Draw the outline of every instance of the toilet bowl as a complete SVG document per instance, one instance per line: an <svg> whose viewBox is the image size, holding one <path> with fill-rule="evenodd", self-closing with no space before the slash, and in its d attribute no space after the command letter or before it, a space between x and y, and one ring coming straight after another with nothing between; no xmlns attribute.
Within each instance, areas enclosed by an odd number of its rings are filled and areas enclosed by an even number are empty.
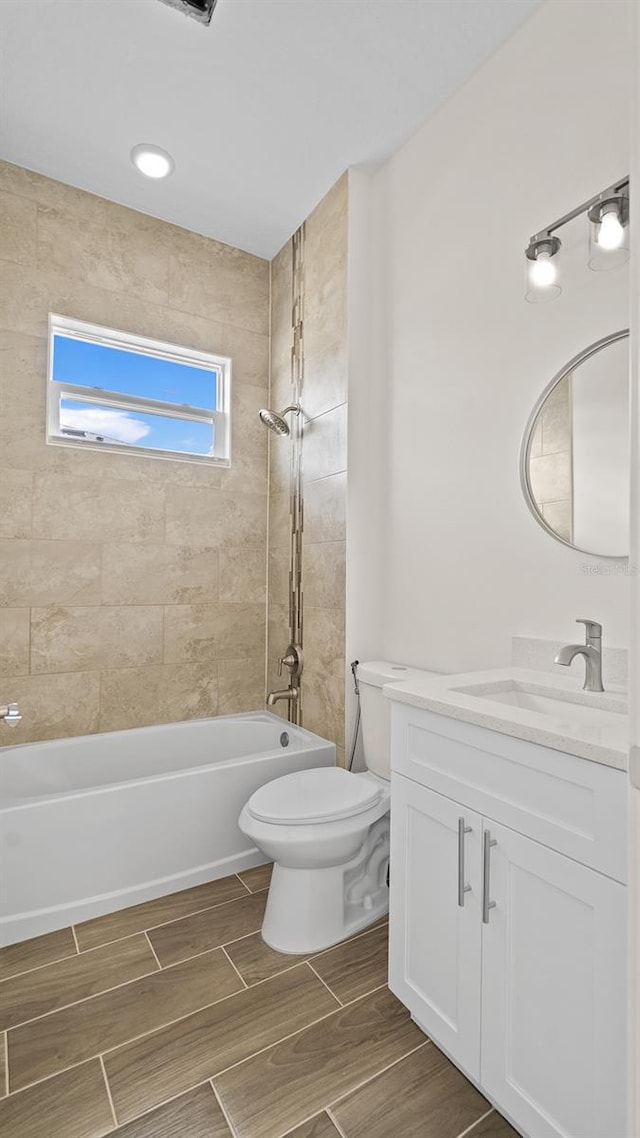
<svg viewBox="0 0 640 1138"><path fill-rule="evenodd" d="M305 770L280 777L258 789L243 807L238 824L243 833L274 862L262 931L264 941L279 952L296 954L320 951L356 933L384 915L388 909L390 774L390 703L382 696L382 685L429 674L384 662L359 665L357 673L361 693L364 754L367 770L356 774L338 767Z"/></svg>

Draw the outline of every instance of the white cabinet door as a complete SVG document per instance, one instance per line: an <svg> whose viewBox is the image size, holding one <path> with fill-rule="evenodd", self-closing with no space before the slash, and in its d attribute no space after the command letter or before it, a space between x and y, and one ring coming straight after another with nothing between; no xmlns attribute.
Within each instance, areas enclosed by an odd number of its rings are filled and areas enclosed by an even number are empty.
<svg viewBox="0 0 640 1138"><path fill-rule="evenodd" d="M400 775L392 775L390 931L390 986L421 1026L476 1082L479 1078L480 1056L481 943L480 889L481 885L480 860L482 817ZM459 838L459 818L467 831ZM471 887L459 893L459 883Z"/></svg>
<svg viewBox="0 0 640 1138"><path fill-rule="evenodd" d="M625 990L626 910L624 886L506 828L485 820L484 827L497 844L490 848L489 899L496 905L485 913L489 923L483 923L481 1083L487 1094L532 1138L625 1138Z"/></svg>

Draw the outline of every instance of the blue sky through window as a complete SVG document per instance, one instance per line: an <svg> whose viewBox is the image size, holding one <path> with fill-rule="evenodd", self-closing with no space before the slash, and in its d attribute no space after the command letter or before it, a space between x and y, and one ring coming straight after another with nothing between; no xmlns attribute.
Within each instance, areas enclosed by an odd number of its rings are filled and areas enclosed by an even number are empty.
<svg viewBox="0 0 640 1138"><path fill-rule="evenodd" d="M208 410L216 410L216 372L206 369L87 341L54 335L53 378L56 382L100 388L119 394L130 395L180 404L186 404Z"/></svg>
<svg viewBox="0 0 640 1138"><path fill-rule="evenodd" d="M150 413L124 410L109 406L62 398L60 402L60 426L75 432L87 432L90 439L95 436L106 444L117 444L203 455L213 454L214 434L214 424L206 422L174 419Z"/></svg>

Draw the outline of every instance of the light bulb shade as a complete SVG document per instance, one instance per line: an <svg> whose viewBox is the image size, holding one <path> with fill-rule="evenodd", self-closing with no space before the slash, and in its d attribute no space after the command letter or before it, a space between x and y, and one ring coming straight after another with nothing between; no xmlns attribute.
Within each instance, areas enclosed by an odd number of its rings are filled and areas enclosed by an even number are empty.
<svg viewBox="0 0 640 1138"><path fill-rule="evenodd" d="M589 246L588 267L593 271L607 271L622 266L629 259L629 225L628 198L622 194L617 194L596 203L588 212L589 224Z"/></svg>
<svg viewBox="0 0 640 1138"><path fill-rule="evenodd" d="M526 279L525 300L530 303L544 303L561 296L562 288L557 282L558 272L558 255L561 245L559 238L546 235L538 239L532 239L526 251Z"/></svg>

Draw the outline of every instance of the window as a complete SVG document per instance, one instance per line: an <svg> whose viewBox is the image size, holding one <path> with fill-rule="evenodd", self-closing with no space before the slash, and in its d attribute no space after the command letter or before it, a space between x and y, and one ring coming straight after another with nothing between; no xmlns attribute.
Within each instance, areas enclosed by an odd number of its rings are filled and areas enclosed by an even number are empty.
<svg viewBox="0 0 640 1138"><path fill-rule="evenodd" d="M126 452L145 453L160 457L229 465L229 407L231 363L230 359L53 315L49 319L49 374L47 386L47 442L54 444Z"/></svg>

